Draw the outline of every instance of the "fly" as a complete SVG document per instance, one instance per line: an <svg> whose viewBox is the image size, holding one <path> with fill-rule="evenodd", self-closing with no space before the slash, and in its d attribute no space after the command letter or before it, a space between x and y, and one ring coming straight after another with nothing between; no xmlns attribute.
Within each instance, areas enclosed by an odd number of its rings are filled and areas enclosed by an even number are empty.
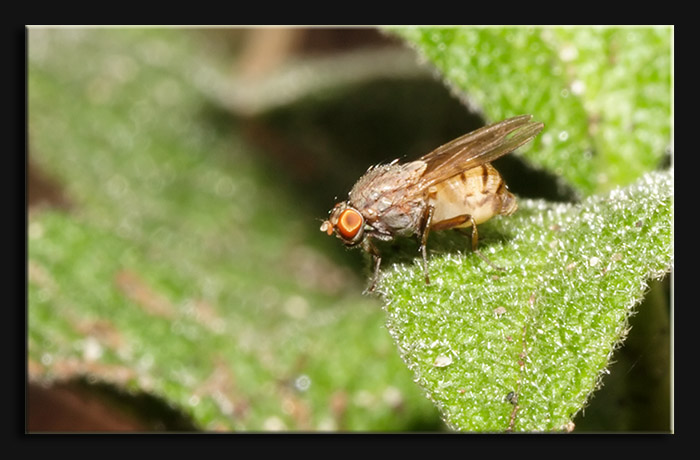
<svg viewBox="0 0 700 460"><path fill-rule="evenodd" d="M489 163L530 141L543 129L545 124L531 121L532 115L521 115L475 130L441 146L416 161L401 164L397 160L385 165L371 166L352 188L346 201L338 203L329 213L329 218L322 223L320 230L330 235L334 233L349 247L360 246L374 257L374 276L368 291L374 290L378 279L381 256L372 239L388 241L400 236L415 236L419 238L426 285L430 283L426 251L427 238L431 231L472 227L472 250L489 263L477 248L478 236L477 226L495 215L511 215L517 208L516 197L508 191L501 174Z"/></svg>

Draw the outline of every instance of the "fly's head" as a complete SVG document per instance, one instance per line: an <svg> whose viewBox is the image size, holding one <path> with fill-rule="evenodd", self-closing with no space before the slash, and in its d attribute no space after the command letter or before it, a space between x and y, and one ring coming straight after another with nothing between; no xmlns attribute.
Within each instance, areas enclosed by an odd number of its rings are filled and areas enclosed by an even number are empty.
<svg viewBox="0 0 700 460"><path fill-rule="evenodd" d="M329 235L335 233L337 237L341 239L346 246L354 246L362 242L367 235L372 229L366 222L364 217L358 210L351 206L346 202L340 202L329 212L329 218L322 223L320 230L325 232Z"/></svg>

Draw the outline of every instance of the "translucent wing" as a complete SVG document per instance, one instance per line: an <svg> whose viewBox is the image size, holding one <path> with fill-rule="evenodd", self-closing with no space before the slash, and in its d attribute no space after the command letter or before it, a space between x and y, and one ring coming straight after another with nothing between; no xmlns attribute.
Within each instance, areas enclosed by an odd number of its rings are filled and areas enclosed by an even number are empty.
<svg viewBox="0 0 700 460"><path fill-rule="evenodd" d="M441 146L419 159L427 165L421 180L421 186L426 187L445 180L463 171L477 167L485 163L491 162L523 145L529 141L543 129L545 124L531 121L532 115L521 115L475 130Z"/></svg>

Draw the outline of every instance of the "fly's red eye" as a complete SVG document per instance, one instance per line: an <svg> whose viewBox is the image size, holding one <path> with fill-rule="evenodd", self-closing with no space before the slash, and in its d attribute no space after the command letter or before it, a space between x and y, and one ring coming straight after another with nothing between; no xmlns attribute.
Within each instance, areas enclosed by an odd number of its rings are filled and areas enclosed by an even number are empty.
<svg viewBox="0 0 700 460"><path fill-rule="evenodd" d="M362 227L363 223L363 219L359 212L353 209L349 208L341 212L338 220L337 227L343 238L350 240L356 236Z"/></svg>

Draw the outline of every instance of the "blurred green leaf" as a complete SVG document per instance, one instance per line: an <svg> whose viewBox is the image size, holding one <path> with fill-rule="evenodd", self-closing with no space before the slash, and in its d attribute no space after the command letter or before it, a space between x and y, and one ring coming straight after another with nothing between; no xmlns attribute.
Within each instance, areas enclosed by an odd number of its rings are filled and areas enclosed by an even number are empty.
<svg viewBox="0 0 700 460"><path fill-rule="evenodd" d="M546 125L545 130L530 148L523 149L525 157L534 164L560 175L584 195L608 191L618 185L627 185L658 166L670 145L671 69L671 27L519 27L462 27L458 28L413 28L391 29L414 46L423 57L438 70L447 85L470 106L483 112L489 121L494 122L527 112Z"/></svg>
<svg viewBox="0 0 700 460"><path fill-rule="evenodd" d="M32 210L29 222L28 360L31 380L46 383L81 378L153 395L184 413L201 430L382 430L440 428L440 419L412 381L384 328L384 316L376 300L360 296L363 285L348 268L338 267L318 247L318 216L261 161L262 153L247 142L235 120L216 111L194 83L197 59L206 47L193 31L146 29L29 29L28 88L30 154L33 162L62 184L71 204L70 211Z"/></svg>

